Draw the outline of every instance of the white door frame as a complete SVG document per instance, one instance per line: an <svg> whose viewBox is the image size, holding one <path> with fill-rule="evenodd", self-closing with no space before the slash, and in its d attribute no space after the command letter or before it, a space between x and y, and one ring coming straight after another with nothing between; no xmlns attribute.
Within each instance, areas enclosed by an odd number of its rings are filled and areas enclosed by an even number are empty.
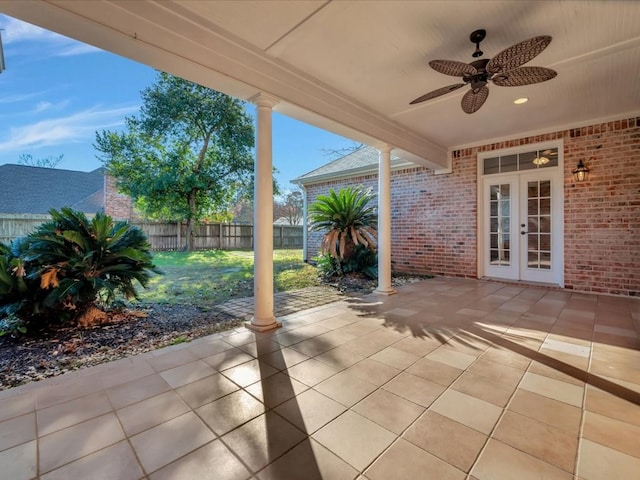
<svg viewBox="0 0 640 480"><path fill-rule="evenodd" d="M526 170L519 172L511 172L500 174L483 175L483 167L484 159L494 157L541 150L557 148L558 152L558 166L545 168L545 172L553 170L553 179L559 185L552 198L552 229L555 247L552 252L555 273L553 283L564 288L564 161L563 157L564 145L562 140L552 141L478 153L477 160L477 266L478 278L494 276L486 273L487 238L485 228L486 221L485 200L485 179L490 179L499 182L502 177L507 181L514 181L514 176L518 177L529 174L536 170ZM520 225L511 225L511 232L520 238ZM512 258L512 264L519 262L522 257L519 253L518 247L511 253L517 253L518 257ZM520 209L519 199L515 199L515 203L511 207ZM510 280L508 272L504 279ZM520 210L516 210L519 218L521 214ZM512 234L512 243L514 239Z"/></svg>

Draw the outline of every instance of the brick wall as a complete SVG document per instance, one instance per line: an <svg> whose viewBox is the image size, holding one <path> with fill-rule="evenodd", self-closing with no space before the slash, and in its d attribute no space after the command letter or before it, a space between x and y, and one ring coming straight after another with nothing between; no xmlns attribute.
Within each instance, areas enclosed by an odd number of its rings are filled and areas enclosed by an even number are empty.
<svg viewBox="0 0 640 480"><path fill-rule="evenodd" d="M105 194L105 213L110 216L116 219L129 220L138 219L139 217L135 213L132 206L131 198L127 195L118 193L116 185L116 180L112 177L105 174L104 180L105 184L104 190Z"/></svg>
<svg viewBox="0 0 640 480"><path fill-rule="evenodd" d="M564 139L565 251L565 287L574 290L640 296L640 117L473 147L453 152L452 174L434 175L432 171L419 167L392 172L392 266L395 271L436 274L463 277L477 277L476 225L477 181L477 153L560 139ZM377 189L377 174L307 186L308 201L313 202L318 194L350 184L362 184ZM592 171L588 182L576 184L571 173L581 158ZM311 259L318 252L322 235L311 231L308 241L308 254Z"/></svg>
<svg viewBox="0 0 640 480"><path fill-rule="evenodd" d="M640 118L634 118L564 132L565 144L565 287L576 290L640 296ZM581 158L591 171L588 182L574 183L571 172Z"/></svg>

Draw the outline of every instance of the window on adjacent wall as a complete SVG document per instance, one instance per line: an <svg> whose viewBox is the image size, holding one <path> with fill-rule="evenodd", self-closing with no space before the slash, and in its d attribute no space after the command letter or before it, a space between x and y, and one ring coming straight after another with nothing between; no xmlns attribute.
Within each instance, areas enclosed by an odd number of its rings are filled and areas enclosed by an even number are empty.
<svg viewBox="0 0 640 480"><path fill-rule="evenodd" d="M519 171L542 168L554 167L558 166L558 148L549 148L551 149L538 150L487 158L483 159L483 174L486 175L511 172Z"/></svg>

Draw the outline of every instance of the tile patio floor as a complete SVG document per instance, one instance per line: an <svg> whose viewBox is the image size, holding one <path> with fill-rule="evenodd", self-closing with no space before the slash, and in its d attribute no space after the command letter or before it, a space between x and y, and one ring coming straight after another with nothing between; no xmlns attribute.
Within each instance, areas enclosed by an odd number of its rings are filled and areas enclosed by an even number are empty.
<svg viewBox="0 0 640 480"><path fill-rule="evenodd" d="M433 279L399 288L397 295L349 299L286 316L282 330L257 335L241 329L98 366L0 393L0 479L24 479L222 479L394 479L640 479L640 299L608 297L460 279Z"/></svg>

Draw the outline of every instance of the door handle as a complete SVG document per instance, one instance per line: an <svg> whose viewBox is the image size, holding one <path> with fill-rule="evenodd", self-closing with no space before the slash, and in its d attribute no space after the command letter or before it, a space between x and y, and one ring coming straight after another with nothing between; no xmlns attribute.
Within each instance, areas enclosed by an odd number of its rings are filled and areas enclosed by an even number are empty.
<svg viewBox="0 0 640 480"><path fill-rule="evenodd" d="M527 231L523 230L521 230L521 235L524 235L528 233ZM520 227L523 229L527 226L525 224L521 224Z"/></svg>

